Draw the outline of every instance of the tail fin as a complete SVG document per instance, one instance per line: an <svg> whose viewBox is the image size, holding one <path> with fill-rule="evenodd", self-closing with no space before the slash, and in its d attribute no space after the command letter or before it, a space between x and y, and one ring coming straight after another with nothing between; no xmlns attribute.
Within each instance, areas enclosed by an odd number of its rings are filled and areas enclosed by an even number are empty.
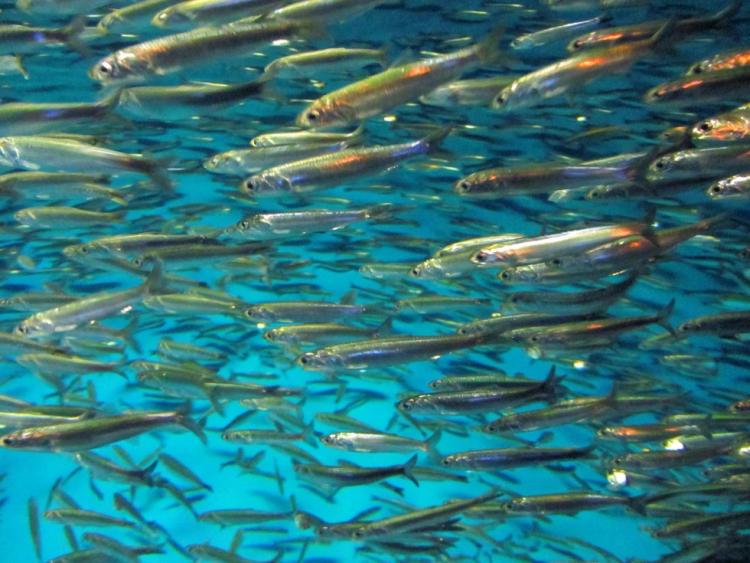
<svg viewBox="0 0 750 563"><path fill-rule="evenodd" d="M442 458L442 456L437 449L437 445L441 437L442 432L439 428L428 438L424 442L425 446L425 450L430 458L434 460L438 460Z"/></svg>
<svg viewBox="0 0 750 563"><path fill-rule="evenodd" d="M152 268L142 286L142 293L146 296L158 293L163 290L164 283L163 280L163 266L160 260L152 257L148 258L152 263Z"/></svg>
<svg viewBox="0 0 750 563"><path fill-rule="evenodd" d="M376 328L372 335L374 337L381 337L387 334L391 334L393 329L392 324L393 318L389 316L385 319L381 325Z"/></svg>
<svg viewBox="0 0 750 563"><path fill-rule="evenodd" d="M416 465L418 455L414 454L402 467L403 475L411 481L417 486L419 486L419 483L415 477L412 472L413 469Z"/></svg>
<svg viewBox="0 0 750 563"><path fill-rule="evenodd" d="M453 127L441 127L430 133L418 141L424 147L426 154L434 153L438 151L442 142L452 131Z"/></svg>
<svg viewBox="0 0 750 563"><path fill-rule="evenodd" d="M79 54L84 58L88 58L92 53L89 47L80 40L80 34L84 31L86 22L86 16L80 15L74 18L69 24L60 30L64 38L64 43L71 49Z"/></svg>
<svg viewBox="0 0 750 563"><path fill-rule="evenodd" d="M674 298L670 300L671 301L660 310L656 318L656 322L671 333L675 337L677 334L674 328L667 322L667 318L672 314L675 304L675 300Z"/></svg>
<svg viewBox="0 0 750 563"><path fill-rule="evenodd" d="M727 24L740 10L742 6L742 0L734 0L731 4L711 16L707 22L715 26L721 26Z"/></svg>
<svg viewBox="0 0 750 563"><path fill-rule="evenodd" d="M207 438L203 428L200 424L193 420L184 413L180 413L176 422L194 434L200 439L203 444L207 444Z"/></svg>
<svg viewBox="0 0 750 563"><path fill-rule="evenodd" d="M647 516L646 510L646 506L648 503L648 499L646 495L642 495L635 497L630 497L628 500L628 507L632 510L643 516Z"/></svg>
<svg viewBox="0 0 750 563"><path fill-rule="evenodd" d="M661 49L667 47L673 38L674 33L678 20L676 17L671 17L662 27L657 30L651 38L646 41L650 49L655 50Z"/></svg>
<svg viewBox="0 0 750 563"><path fill-rule="evenodd" d="M500 24L492 29L488 35L477 45L477 55L482 65L494 64L503 59L503 55L500 50L499 43L505 32L505 24Z"/></svg>

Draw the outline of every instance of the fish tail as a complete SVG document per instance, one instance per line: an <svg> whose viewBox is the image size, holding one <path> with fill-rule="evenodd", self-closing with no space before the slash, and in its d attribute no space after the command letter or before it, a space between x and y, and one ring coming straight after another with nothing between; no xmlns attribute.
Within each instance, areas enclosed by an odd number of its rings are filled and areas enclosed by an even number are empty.
<svg viewBox="0 0 750 563"><path fill-rule="evenodd" d="M191 432L200 439L203 444L207 444L207 438L203 428L201 424L195 421L189 417L184 413L179 413L177 417L177 423L185 428Z"/></svg>
<svg viewBox="0 0 750 563"><path fill-rule="evenodd" d="M60 31L64 38L64 43L72 50L76 52L84 58L88 58L92 53L90 49L86 44L82 42L79 36L85 30L86 22L86 16L80 15L74 18L67 26L63 27Z"/></svg>
<svg viewBox="0 0 750 563"><path fill-rule="evenodd" d="M425 446L425 450L430 458L434 460L441 460L443 456L439 453L437 449L437 445L441 437L441 431L442 430L438 429L424 442Z"/></svg>
<svg viewBox="0 0 750 563"><path fill-rule="evenodd" d="M149 176L154 183L159 187L169 191L173 190L174 186L164 166L159 162L148 159L144 159L143 164L143 170L145 174Z"/></svg>
<svg viewBox="0 0 750 563"><path fill-rule="evenodd" d="M442 142L452 131L453 127L450 126L438 128L424 137L419 142L424 149L425 153L434 154L441 151L440 146Z"/></svg>
<svg viewBox="0 0 750 563"><path fill-rule="evenodd" d="M648 497L646 494L634 497L630 497L627 502L629 508L634 511L643 516L646 516L646 507L649 501Z"/></svg>
<svg viewBox="0 0 750 563"><path fill-rule="evenodd" d="M303 439L307 443L315 447L319 446L317 436L315 432L314 425L314 420L311 419L310 423L304 426L302 430Z"/></svg>
<svg viewBox="0 0 750 563"><path fill-rule="evenodd" d="M734 0L731 4L715 13L709 20L712 25L719 26L724 25L730 22L733 17L739 12L742 6L742 0Z"/></svg>
<svg viewBox="0 0 750 563"><path fill-rule="evenodd" d="M656 318L656 322L661 326L670 332L673 336L677 336L675 329L667 322L667 318L672 314L675 304L675 300L673 297L669 302L658 314Z"/></svg>
<svg viewBox="0 0 750 563"><path fill-rule="evenodd" d="M156 294L164 290L163 269L163 265L161 261L155 258L151 257L147 259L152 263L152 267L142 287L144 296Z"/></svg>
<svg viewBox="0 0 750 563"><path fill-rule="evenodd" d="M392 326L393 318L389 315L376 329L373 333L373 337L380 337L386 334L390 334L393 328Z"/></svg>
<svg viewBox="0 0 750 563"><path fill-rule="evenodd" d="M499 47L500 41L505 33L505 24L499 24L493 28L490 32L477 46L477 56L481 64L486 65L494 64L504 59L504 56Z"/></svg>
<svg viewBox="0 0 750 563"><path fill-rule="evenodd" d="M678 20L679 19L673 16L660 27L647 42L650 49L655 50L668 47L673 38Z"/></svg>
<svg viewBox="0 0 750 563"><path fill-rule="evenodd" d="M411 481L417 486L419 486L419 482L415 477L412 472L413 469L416 465L418 456L415 453L402 467L403 475Z"/></svg>

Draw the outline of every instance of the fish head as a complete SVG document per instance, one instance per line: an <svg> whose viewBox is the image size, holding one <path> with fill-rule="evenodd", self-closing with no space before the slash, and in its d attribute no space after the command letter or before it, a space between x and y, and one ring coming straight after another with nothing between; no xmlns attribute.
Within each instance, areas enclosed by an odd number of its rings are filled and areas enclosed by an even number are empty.
<svg viewBox="0 0 750 563"><path fill-rule="evenodd" d="M0 164L14 168L23 168L21 155L18 148L11 137L0 138Z"/></svg>
<svg viewBox="0 0 750 563"><path fill-rule="evenodd" d="M36 214L33 208L28 208L17 211L13 215L14 219L18 222L25 225L33 225L36 221Z"/></svg>
<svg viewBox="0 0 750 563"><path fill-rule="evenodd" d="M279 328L266 331L262 334L264 339L270 342L280 342L289 343L294 342L294 339L289 337L287 333L280 328Z"/></svg>
<svg viewBox="0 0 750 563"><path fill-rule="evenodd" d="M500 272L497 276L499 280L505 283L533 283L538 282L541 277L541 273L549 269L546 263L539 263L535 264L511 267L510 267Z"/></svg>
<svg viewBox="0 0 750 563"><path fill-rule="evenodd" d="M710 61L701 61L692 65L691 65L686 73L689 76L701 74L711 70L711 66Z"/></svg>
<svg viewBox="0 0 750 563"><path fill-rule="evenodd" d="M406 412L410 412L415 410L420 407L429 406L429 402L424 400L424 398L420 396L413 396L407 398L400 401L396 405L398 409Z"/></svg>
<svg viewBox="0 0 750 563"><path fill-rule="evenodd" d="M38 428L30 428L10 433L5 435L0 438L0 446L13 449L49 449L52 445L52 441L49 435Z"/></svg>
<svg viewBox="0 0 750 563"><path fill-rule="evenodd" d="M677 333L687 333L699 331L703 328L703 323L697 319L693 319L695 320L690 320L683 323L677 327Z"/></svg>
<svg viewBox="0 0 750 563"><path fill-rule="evenodd" d="M297 116L295 124L304 129L313 129L337 126L343 126L356 121L356 112L350 107L335 100L336 99L323 97L315 101Z"/></svg>
<svg viewBox="0 0 750 563"><path fill-rule="evenodd" d="M569 53L578 52L588 47L592 44L596 42L598 35L597 33L589 33L578 37L574 39L569 42L566 48Z"/></svg>
<svg viewBox="0 0 750 563"><path fill-rule="evenodd" d="M204 161L203 166L206 170L213 172L225 174L241 175L247 172L243 164L241 158L236 154L231 151L229 152L216 154Z"/></svg>
<svg viewBox="0 0 750 563"><path fill-rule="evenodd" d="M657 158L648 165L647 179L658 179L673 170L680 161L680 153L672 153L670 154L664 155Z"/></svg>
<svg viewBox="0 0 750 563"><path fill-rule="evenodd" d="M151 24L160 28L189 23L191 20L184 12L180 11L177 6L171 6L155 14L151 21Z"/></svg>
<svg viewBox="0 0 750 563"><path fill-rule="evenodd" d="M102 253L96 251L100 249L95 244L84 243L86 244L69 245L71 246L64 247L63 252L64 256L68 259L83 263Z"/></svg>
<svg viewBox="0 0 750 563"><path fill-rule="evenodd" d="M532 84L526 84L518 80L516 80L508 86L504 87L493 99L490 105L491 108L505 111L509 111L537 104L543 97L541 90Z"/></svg>
<svg viewBox="0 0 750 563"><path fill-rule="evenodd" d="M17 325L14 329L14 334L21 337L34 337L47 335L54 332L54 328L45 318L35 315L26 319Z"/></svg>
<svg viewBox="0 0 750 563"><path fill-rule="evenodd" d="M440 462L442 466L449 467L457 467L464 466L468 462L468 458L463 454L455 454L443 457Z"/></svg>
<svg viewBox="0 0 750 563"><path fill-rule="evenodd" d="M325 349L321 349L319 350L305 353L299 356L295 361L295 363L304 369L315 370L324 370L339 367L343 367L343 362L340 356Z"/></svg>
<svg viewBox="0 0 750 563"><path fill-rule="evenodd" d="M647 103L668 102L679 98L682 88L679 86L683 83L679 82L673 83L667 83L656 86L647 91L642 100Z"/></svg>
<svg viewBox="0 0 750 563"><path fill-rule="evenodd" d="M291 180L286 177L271 170L267 170L261 173L251 176L243 181L241 188L245 193L256 195L280 193L281 192L292 192L293 188Z"/></svg>
<svg viewBox="0 0 750 563"><path fill-rule="evenodd" d="M138 78L139 72L145 69L146 62L142 61L133 53L127 50L121 50L98 61L89 71L89 77L94 80L104 84Z"/></svg>
<svg viewBox="0 0 750 563"><path fill-rule="evenodd" d="M340 447L345 444L345 441L339 432L334 434L331 434L320 436L320 441L325 445L335 447Z"/></svg>
<svg viewBox="0 0 750 563"><path fill-rule="evenodd" d="M713 199L720 199L732 197L742 196L743 192L739 190L736 181L732 178L725 178L714 183L706 189L706 194Z"/></svg>
<svg viewBox="0 0 750 563"><path fill-rule="evenodd" d="M725 115L725 116L708 118L699 122L693 126L690 132L693 141L712 142L721 143L731 141L739 141L747 138L750 134L750 128L745 120L738 116Z"/></svg>
<svg viewBox="0 0 750 563"><path fill-rule="evenodd" d="M261 305L254 305L245 309L244 316L248 319L254 321L271 321L275 319L275 315L273 313L268 307Z"/></svg>
<svg viewBox="0 0 750 563"><path fill-rule="evenodd" d="M439 261L432 259L428 259L416 265L408 271L411 277L422 279L434 279L440 277L441 269L439 266Z"/></svg>

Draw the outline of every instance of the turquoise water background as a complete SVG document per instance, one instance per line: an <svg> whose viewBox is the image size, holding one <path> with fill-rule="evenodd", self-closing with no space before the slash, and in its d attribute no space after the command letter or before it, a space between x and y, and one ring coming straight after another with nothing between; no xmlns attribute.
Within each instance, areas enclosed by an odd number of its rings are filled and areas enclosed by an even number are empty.
<svg viewBox="0 0 750 563"><path fill-rule="evenodd" d="M450 334L458 324L496 312L510 289L485 272L453 282L423 281L403 275L381 280L364 277L358 268L371 263L417 264L451 241L503 232L533 235L594 223L610 223L646 215L644 202L547 201L544 196L473 200L455 195L452 185L464 175L480 169L570 158L590 159L651 148L660 132L742 104L739 98L677 110L645 106L640 99L651 86L678 76L703 56L736 47L749 30L746 8L724 30L680 40L668 54L638 62L630 72L598 81L571 95L509 114L482 107L438 107L414 102L366 122L365 145L387 144L420 138L428 125L454 125L438 156L413 160L388 173L351 182L300 199L251 199L238 192L239 179L209 174L200 163L211 154L245 146L254 135L291 125L306 102L378 69L374 66L342 75L278 80L278 100L251 100L195 118L176 113L147 121L128 114L75 129L105 136L105 146L130 153L145 152L168 163L177 190L126 206L123 219L92 229L24 229L13 219L14 211L40 202L5 200L0 233L3 269L0 298L57 288L78 295L135 286L139 277L82 267L62 256L62 247L104 236L151 231L177 233L229 227L248 214L292 209L364 207L387 202L402 206L393 222L354 224L338 231L273 242L271 251L253 265L213 261L177 273L252 303L305 299L337 301L354 288L357 300L388 312L395 301L421 295L471 296L486 301L473 309L427 314L394 312L393 331L399 334ZM296 353L271 344L261 336L266 326L227 317L169 315L139 306L105 325L121 328L136 316L139 351L128 347L121 372L82 376L83 383L94 385L99 408L169 410L183 403L139 386L128 361L161 361L156 349L162 337L228 350L225 359L213 366L223 378L242 373L241 381L303 388L302 419L306 422L365 397L348 415L381 429L420 439L426 435L398 414L395 404L404 394L429 391L428 382L446 374L499 370L542 380L554 363L571 396L607 394L615 381L636 379L657 392L688 391L666 412L714 412L743 397L747 369L719 362L718 373L709 377L662 364L663 352L638 348L642 341L665 330L655 325L621 337L616 346L590 353L572 352L555 359L532 359L520 348L485 346L423 362L350 374L341 397L338 383L293 364ZM627 450L625 444L599 442L593 459L497 472L454 471L467 482L422 479L418 487L400 476L389 480L402 494L375 484L342 489L330 503L305 487L295 474L291 454L268 446L244 446L245 455L265 451L256 475L229 464L239 447L221 439L221 428L246 410L234 401L206 419L207 445L188 433L164 429L119 443L136 462L162 451L182 461L214 489L188 491L197 512L225 508L287 511L293 495L298 508L331 522L345 521L368 507L381 505L377 519L398 511L380 498L422 507L499 489L503 497L581 490L607 491L605 460ZM207 543L228 550L237 530L246 527L238 553L251 560L316 561L391 560L394 556L378 549L366 554L355 541L320 542L289 519L228 528L196 520L186 508L157 488L131 491L123 484L91 479L70 454L0 450L0 561L35 561L26 510L31 497L44 509L55 482L83 508L122 517L112 504L115 492L128 496L144 515L164 527L180 545ZM482 37L498 22L505 26L504 46L517 35L599 12L554 12L531 3L406 1L379 7L348 22L328 25L326 34L308 43L311 47L350 46L386 48L391 59L451 51ZM461 520L485 531L487 535L459 534L447 557L486 561L561 561L573 554L583 560L603 560L603 555L576 540L601 547L621 560L655 560L679 546L648 534L666 520L616 508L541 518L512 515L498 521ZM688 242L651 268L610 312L615 315L650 314L676 298L673 326L697 315L742 308L747 285L736 253L747 239L744 230L729 227ZM103 93L86 74L95 61L136 38L85 34L93 54L85 58L60 46L23 56L28 78L12 73L0 76L1 102L94 101ZM158 79L159 84L202 81L238 83L258 76L264 65L303 43L256 48L243 60L221 61ZM725 210L742 212L743 204L709 202L700 186L673 199L653 202L659 226L676 226ZM53 388L8 357L0 374L0 393L32 402L56 403ZM450 416L416 418L451 421L470 432L464 437L445 429L438 447L441 454L486 447L518 447L518 441L480 433L477 419ZM716 2L652 2L653 6L613 11L616 24L715 11ZM564 43L510 56L499 65L470 73L470 77L527 72L565 56ZM299 441L298 446L326 465L342 460L369 466L403 464L411 454L356 454ZM544 446L581 446L593 443L599 423L570 425L520 435L531 444L544 437ZM41 518L44 560L72 551L62 526ZM0 21L59 27L70 19L27 15L0 1ZM730 345L708 337L681 347L716 362ZM162 540L139 531L96 529L132 546ZM595 127L622 127L623 134L579 143L568 139ZM29 313L0 309L0 328L8 332ZM259 412L236 428L274 428L266 413ZM143 556L144 561L177 561L185 558L167 545L163 554ZM679 483L699 478L700 467L671 474ZM663 412L628 417L627 423L656 422ZM158 465L157 471L187 490L191 485ZM210 410L209 401L193 401L197 420ZM653 489L626 486L623 493L636 496ZM419 452L419 466L436 467L428 455ZM131 185L138 177L114 178L113 185ZM337 430L315 421L317 434ZM117 460L111 446L95 452ZM374 315L367 326L376 326L385 315Z"/></svg>

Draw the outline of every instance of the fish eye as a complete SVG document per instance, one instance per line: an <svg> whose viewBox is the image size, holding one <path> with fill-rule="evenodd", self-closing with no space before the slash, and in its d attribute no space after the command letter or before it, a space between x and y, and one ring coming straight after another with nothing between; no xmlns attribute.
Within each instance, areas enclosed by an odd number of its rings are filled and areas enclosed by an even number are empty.
<svg viewBox="0 0 750 563"><path fill-rule="evenodd" d="M15 444L15 440L13 438L5 437L7 438L3 438L2 442L4 446L11 446Z"/></svg>
<svg viewBox="0 0 750 563"><path fill-rule="evenodd" d="M698 64L691 69L693 74L699 74L703 72L703 70L702 65Z"/></svg>
<svg viewBox="0 0 750 563"><path fill-rule="evenodd" d="M89 250L88 246L84 245L79 248L80 253L85 254L86 254L90 251Z"/></svg>
<svg viewBox="0 0 750 563"><path fill-rule="evenodd" d="M507 96L504 94L500 94L496 96L495 100L495 104L497 105L501 105L505 104L507 100Z"/></svg>
<svg viewBox="0 0 750 563"><path fill-rule="evenodd" d="M102 74L107 75L111 73L112 73L113 69L114 68L112 64L106 61L104 61L100 63L98 67L98 71Z"/></svg>
<svg viewBox="0 0 750 563"><path fill-rule="evenodd" d="M239 229L244 230L248 229L250 225L250 222L247 220L242 220L237 225Z"/></svg>
<svg viewBox="0 0 750 563"><path fill-rule="evenodd" d="M559 258L554 258L549 262L554 266L558 266L558 267L562 265L562 260Z"/></svg>
<svg viewBox="0 0 750 563"><path fill-rule="evenodd" d="M703 121L698 127L699 130L703 132L709 132L712 128L711 123L707 121Z"/></svg>
<svg viewBox="0 0 750 563"><path fill-rule="evenodd" d="M511 275L509 271L503 271L499 276L502 280L507 281L511 279Z"/></svg>
<svg viewBox="0 0 750 563"><path fill-rule="evenodd" d="M577 40L575 40L572 45L574 49L578 49L582 47L583 45L583 41L579 39Z"/></svg>
<svg viewBox="0 0 750 563"><path fill-rule="evenodd" d="M256 188L255 182L253 178L248 178L245 182L244 186L247 191L251 192L255 190Z"/></svg>
<svg viewBox="0 0 750 563"><path fill-rule="evenodd" d="M408 400L401 402L401 407L405 410L411 410L411 409L413 405L412 401Z"/></svg>
<svg viewBox="0 0 750 563"><path fill-rule="evenodd" d="M351 535L353 539L361 539L363 536L364 538L364 533L360 530L354 530Z"/></svg>
<svg viewBox="0 0 750 563"><path fill-rule="evenodd" d="M537 335L533 335L528 339L532 342L538 342L539 340L539 336Z"/></svg>
<svg viewBox="0 0 750 563"><path fill-rule="evenodd" d="M482 252L478 252L478 253L474 255L473 260L478 263L483 263L487 262L488 256L486 253Z"/></svg>
<svg viewBox="0 0 750 563"><path fill-rule="evenodd" d="M462 180L457 183L456 188L458 191L463 192L469 192L471 188L469 182L465 180Z"/></svg>
<svg viewBox="0 0 750 563"><path fill-rule="evenodd" d="M654 163L654 167L659 170L663 170L666 166L666 161L662 159L659 159Z"/></svg>
<svg viewBox="0 0 750 563"><path fill-rule="evenodd" d="M308 121L315 121L319 119L320 117L320 112L316 110L311 110L307 112L306 117Z"/></svg>
<svg viewBox="0 0 750 563"><path fill-rule="evenodd" d="M309 362L309 359L307 355L304 355L299 358L299 360L300 364L305 365Z"/></svg>
<svg viewBox="0 0 750 563"><path fill-rule="evenodd" d="M410 270L410 274L414 277L420 277L421 273L420 269L417 267L415 267Z"/></svg>
<svg viewBox="0 0 750 563"><path fill-rule="evenodd" d="M441 460L441 464L445 466L449 466L450 465L450 461L449 458L444 458Z"/></svg>
<svg viewBox="0 0 750 563"><path fill-rule="evenodd" d="M711 193L717 194L721 193L722 189L722 186L717 184L711 187Z"/></svg>

